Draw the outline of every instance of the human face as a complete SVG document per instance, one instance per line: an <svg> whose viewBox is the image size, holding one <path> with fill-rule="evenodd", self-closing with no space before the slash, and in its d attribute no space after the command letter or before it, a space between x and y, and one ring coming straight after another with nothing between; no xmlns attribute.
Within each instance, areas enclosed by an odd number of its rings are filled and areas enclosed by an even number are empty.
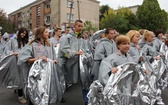
<svg viewBox="0 0 168 105"><path fill-rule="evenodd" d="M150 43L154 40L155 36L156 35L152 34L147 37L147 41Z"/></svg>
<svg viewBox="0 0 168 105"><path fill-rule="evenodd" d="M66 34L68 34L70 30L70 28L66 28Z"/></svg>
<svg viewBox="0 0 168 105"><path fill-rule="evenodd" d="M46 28L45 31L44 31L42 36L44 39L48 39L49 35L48 30Z"/></svg>
<svg viewBox="0 0 168 105"><path fill-rule="evenodd" d="M107 34L107 38L110 40L114 38L115 34L115 31L113 30L109 30L109 34Z"/></svg>
<svg viewBox="0 0 168 105"><path fill-rule="evenodd" d="M81 32L83 27L83 23L79 22L77 22L74 27L75 28L75 32Z"/></svg>
<svg viewBox="0 0 168 105"><path fill-rule="evenodd" d="M21 35L21 38L24 38L26 35L26 31L22 32L24 33L21 33L20 37Z"/></svg>
<svg viewBox="0 0 168 105"><path fill-rule="evenodd" d="M56 33L56 36L60 36L61 34L61 30L57 30L59 31L56 31L55 35Z"/></svg>
<svg viewBox="0 0 168 105"><path fill-rule="evenodd" d="M122 43L119 45L118 46L119 49L122 54L125 54L129 51L130 47L130 42L126 42Z"/></svg>
<svg viewBox="0 0 168 105"><path fill-rule="evenodd" d="M135 34L132 38L131 40L133 42L131 43L138 44L140 37L140 35Z"/></svg>
<svg viewBox="0 0 168 105"><path fill-rule="evenodd" d="M158 38L161 39L163 35L163 33L159 33L161 34L158 34Z"/></svg>

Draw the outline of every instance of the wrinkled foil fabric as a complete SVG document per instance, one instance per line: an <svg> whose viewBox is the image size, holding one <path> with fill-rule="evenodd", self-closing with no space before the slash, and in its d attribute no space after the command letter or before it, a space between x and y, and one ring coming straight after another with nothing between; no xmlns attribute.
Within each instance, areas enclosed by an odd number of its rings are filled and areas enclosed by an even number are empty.
<svg viewBox="0 0 168 105"><path fill-rule="evenodd" d="M5 56L0 63L0 83L4 86L8 88L12 88L17 89L23 88L23 83L22 72L18 66L17 65L17 56L13 55L7 55L9 56Z"/></svg>
<svg viewBox="0 0 168 105"><path fill-rule="evenodd" d="M90 86L92 81L91 78L90 72L91 70L93 58L92 54L87 51L82 49L83 53L83 54L79 56L79 62L80 74L80 78L83 90L84 89L89 89Z"/></svg>
<svg viewBox="0 0 168 105"><path fill-rule="evenodd" d="M63 71L60 66L60 63L58 59L59 59L59 50L60 44L56 44L58 45L55 47L54 46L55 56L57 57L55 57L58 61L58 65L56 65L57 67L56 66L58 73L59 79L61 87L62 87L62 91L65 92L66 86L65 79Z"/></svg>
<svg viewBox="0 0 168 105"><path fill-rule="evenodd" d="M63 93L62 88L60 84L58 73L56 66L56 64L54 64L52 60L48 59L47 58L47 62L42 61L42 59L35 61L31 68L29 72L28 81L28 85L27 87L29 96L31 100L34 105L57 105L60 100L62 99Z"/></svg>
<svg viewBox="0 0 168 105"><path fill-rule="evenodd" d="M92 37L91 37L89 42L91 46L91 48L96 48L96 47L99 42L101 38L100 39L101 34L105 33L105 28L104 30L100 30L95 32Z"/></svg>
<svg viewBox="0 0 168 105"><path fill-rule="evenodd" d="M114 74L112 73L107 83L103 89L103 87L101 83L97 80L95 81L91 84L89 94L88 92L89 105L142 105L146 104L153 105L156 101L162 100L160 96L161 96L161 89L164 89L165 86L167 86L167 78L165 74L167 70L167 65L166 65L164 60L162 58L159 60L155 60L155 61L151 63L148 61L143 62L142 65L129 62L126 63L117 67L118 69L117 73ZM147 70L147 73L143 72Z"/></svg>

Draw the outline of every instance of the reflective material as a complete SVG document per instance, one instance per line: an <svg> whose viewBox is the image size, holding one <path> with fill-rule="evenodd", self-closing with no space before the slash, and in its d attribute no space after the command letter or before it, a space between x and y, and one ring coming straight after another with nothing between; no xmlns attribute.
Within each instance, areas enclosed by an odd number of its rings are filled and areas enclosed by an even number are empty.
<svg viewBox="0 0 168 105"><path fill-rule="evenodd" d="M79 61L80 73L80 77L82 84L82 88L85 89L89 89L89 87L91 83L91 78L90 73L92 65L93 58L92 54L85 50L82 50L83 54L79 56Z"/></svg>
<svg viewBox="0 0 168 105"><path fill-rule="evenodd" d="M48 59L48 62L43 62L40 58L40 60L35 61L30 70L28 78L28 84L27 89L28 87L28 93L33 104L38 105L56 105L62 98L63 93L62 88L60 85L60 82L58 76L57 69L55 65L52 60Z"/></svg>
<svg viewBox="0 0 168 105"><path fill-rule="evenodd" d="M155 60L151 63L148 61L143 62L142 65L134 63L128 62L117 67L118 69L117 73L113 74L112 72L111 74L104 88L104 90L102 85L98 80L93 82L90 87L90 90L88 94L89 104L90 105L141 105L148 104L152 105L156 102L162 102L161 94L161 90L166 86L167 86L167 78L165 74L166 74L167 66L165 63L164 59L160 58L160 60Z"/></svg>
<svg viewBox="0 0 168 105"><path fill-rule="evenodd" d="M19 67L18 67L16 63L17 61L17 56L13 55L7 55L9 56L4 57L0 63L0 83L4 86L8 88L12 88L16 89L24 87L23 86L23 78L21 78L22 72Z"/></svg>
<svg viewBox="0 0 168 105"><path fill-rule="evenodd" d="M90 42L91 48L95 49L97 45L100 41L101 38L100 37L104 32L105 34L105 28L104 30L100 30L94 33L92 37L90 38Z"/></svg>

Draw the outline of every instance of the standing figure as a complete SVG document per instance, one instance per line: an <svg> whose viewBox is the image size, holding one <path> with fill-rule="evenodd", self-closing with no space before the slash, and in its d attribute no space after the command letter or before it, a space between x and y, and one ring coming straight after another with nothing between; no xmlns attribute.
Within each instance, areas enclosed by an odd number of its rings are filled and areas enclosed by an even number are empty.
<svg viewBox="0 0 168 105"><path fill-rule="evenodd" d="M87 44L85 43L84 39L82 39L81 33L83 26L83 22L80 20L76 20L74 26L74 30L72 31L64 37L62 41L60 41L61 45L60 43L60 51L62 56L66 59L65 63L66 69L66 75L68 75L64 77L67 77L66 82L69 83L73 83L71 84L77 83L79 78L80 78L79 71L80 70L79 67L79 55L82 55L83 52L79 49L83 49L88 50ZM84 89L82 90L85 103L87 105L88 101L86 96L88 92L88 90L86 89Z"/></svg>
<svg viewBox="0 0 168 105"><path fill-rule="evenodd" d="M113 40L115 32L112 28L109 28L105 30L105 38L103 38L101 39L99 44L97 46L95 50L94 58L93 71L92 69L93 80L97 80L98 79L99 71L99 66L102 60L110 55L115 52L116 52L117 48L115 42Z"/></svg>
<svg viewBox="0 0 168 105"><path fill-rule="evenodd" d="M138 44L140 37L140 33L138 31L134 30L131 30L125 35L130 38L130 50L128 52L134 59L136 63L141 63L139 62L143 61L143 58L141 54L140 53L140 46L139 48Z"/></svg>
<svg viewBox="0 0 168 105"><path fill-rule="evenodd" d="M17 37L15 37L9 40L9 41L5 47L4 53L2 54L7 55L12 54L16 56L21 53L21 51L23 48L28 42L28 33L27 29L22 27L23 28L20 28L17 34ZM18 98L19 102L24 103L26 103L27 102L25 98L22 96L24 95L23 92L23 86L20 86L19 90L18 88ZM22 69L19 67L17 68L20 74L18 74L21 78L21 79L24 77L21 77L22 73ZM17 62L13 62L11 63L16 63L17 66ZM23 84L23 83L19 83L22 84ZM20 81L22 82L22 80Z"/></svg>
<svg viewBox="0 0 168 105"><path fill-rule="evenodd" d="M22 68L24 73L23 74L25 78L24 79L25 86L27 86L28 74L30 69L32 65L36 60L41 59L45 62L47 62L47 58L48 58L52 59L54 63L57 63L57 60L55 58L55 53L52 46L50 44L48 40L49 34L47 29L43 26L39 27L38 27L35 34L34 40L30 42L27 46L24 47L22 51L19 55L18 66L19 64ZM29 101L29 105L33 105L31 101Z"/></svg>

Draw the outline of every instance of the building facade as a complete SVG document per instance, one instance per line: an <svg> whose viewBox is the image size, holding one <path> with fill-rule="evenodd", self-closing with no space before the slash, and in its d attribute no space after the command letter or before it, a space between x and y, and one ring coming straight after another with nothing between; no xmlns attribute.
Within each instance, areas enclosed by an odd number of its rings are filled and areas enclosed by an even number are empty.
<svg viewBox="0 0 168 105"><path fill-rule="evenodd" d="M37 27L41 26L45 26L49 28L50 29L52 29L57 26L62 28L64 30L66 26L71 26L73 25L75 20L79 19L83 21L84 22L87 20L91 21L97 27L99 27L99 2L96 0L37 0L33 2L13 12L8 15L9 19L17 31L20 27L24 27L28 29L28 30L32 30Z"/></svg>

